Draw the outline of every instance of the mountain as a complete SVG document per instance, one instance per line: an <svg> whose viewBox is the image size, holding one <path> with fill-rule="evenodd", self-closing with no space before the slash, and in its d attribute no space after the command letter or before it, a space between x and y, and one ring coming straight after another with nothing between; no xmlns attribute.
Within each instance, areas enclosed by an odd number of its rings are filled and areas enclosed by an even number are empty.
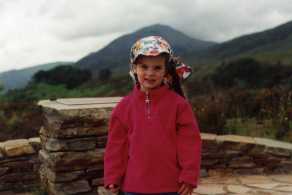
<svg viewBox="0 0 292 195"><path fill-rule="evenodd" d="M249 56L254 57L260 60L267 61L279 61L288 63L292 63L292 21L281 25L274 28L270 29L264 31L242 36L213 46L204 51L204 53L200 56L201 60L207 61L211 59L212 60L225 60L232 59L240 57Z"/></svg>
<svg viewBox="0 0 292 195"><path fill-rule="evenodd" d="M110 68L113 72L120 73L124 73L128 71L129 63L129 54L130 48L135 41L140 38L151 35L158 35L162 36L169 41L173 48L176 55L181 56L185 62L191 65L199 64L206 64L200 67L203 73L198 73L202 76L204 72L209 72L214 68L213 64L219 64L218 62L231 60L242 57L253 57L262 61L275 62L279 62L287 64L292 64L292 21L264 31L241 36L222 43L217 43L208 41L204 41L192 38L168 26L158 24L146 27L129 34L120 37L114 40L101 50L91 53L77 61L74 66L84 69L89 69L96 76L101 69ZM33 74L40 70L47 70L59 65L70 64L74 64L71 62L56 62L19 70L17 70L0 73L0 84L3 83L6 90L23 87L27 84Z"/></svg>
<svg viewBox="0 0 292 195"><path fill-rule="evenodd" d="M0 73L0 85L2 84L4 86L4 90L15 89L25 87L28 83L33 75L37 72L41 70L48 70L57 66L61 65L74 64L76 67L83 69L88 69L94 74L92 75L97 75L101 69L110 68L113 72L124 73L128 71L129 63L129 54L130 48L134 42L138 39L146 36L155 35L159 35L163 37L170 42L175 53L185 59L198 51L204 50L211 46L216 45L214 42L204 41L192 38L176 30L171 27L164 25L157 24L150 26L146 27L129 34L122 36L114 40L104 48L98 51L89 54L78 61L76 63L72 62L58 62L46 64L39 65L28 68L18 70L14 70Z"/></svg>
<svg viewBox="0 0 292 195"><path fill-rule="evenodd" d="M74 64L71 62L55 62L53 63L49 63L35 66L18 70L13 70L0 73L0 85L1 83L4 87L5 92L6 91L10 89L15 89L25 87L28 83L33 75L37 72L41 70L48 70L61 65L65 65Z"/></svg>
<svg viewBox="0 0 292 195"><path fill-rule="evenodd" d="M146 27L132 33L120 37L114 40L104 48L96 52L91 53L78 61L77 60L76 66L86 69L90 69L93 73L97 73L101 69L105 68L109 68L117 72L123 72L128 71L129 63L129 52L132 45L137 39L147 36L154 35L159 35L163 37L168 40L172 47L174 51L174 53L180 56L188 56L197 51L203 50L207 48L216 44L215 42L204 41L192 38L166 25L157 24L150 26Z"/></svg>

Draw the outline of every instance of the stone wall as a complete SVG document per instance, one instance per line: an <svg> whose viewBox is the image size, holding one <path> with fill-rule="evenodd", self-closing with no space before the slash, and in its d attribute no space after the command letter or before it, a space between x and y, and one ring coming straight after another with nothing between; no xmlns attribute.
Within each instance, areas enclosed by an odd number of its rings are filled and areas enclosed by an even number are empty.
<svg viewBox="0 0 292 195"><path fill-rule="evenodd" d="M121 98L101 98L97 99L87 98L82 99L60 99L54 102L48 101L39 102L43 107L45 118L43 127L40 131L40 136L42 147L39 153L41 164L40 172L42 185L51 194L57 195L68 194L97 194L96 190L98 186L103 184L103 161L104 149L106 142L108 120L112 109Z"/></svg>
<svg viewBox="0 0 292 195"><path fill-rule="evenodd" d="M0 195L2 191L8 190L21 191L26 191L26 190L38 187L39 183L39 175L38 173L40 164L38 158L38 152L40 148L40 138L32 138L28 139L23 139L11 140L3 142L0 142Z"/></svg>
<svg viewBox="0 0 292 195"><path fill-rule="evenodd" d="M219 173L224 174L242 175L245 174L271 174L292 173L292 144L263 138L257 138L233 135L221 135L221 136L212 134L200 133L203 140L202 157L202 173L210 175Z"/></svg>
<svg viewBox="0 0 292 195"><path fill-rule="evenodd" d="M121 98L83 98L81 99L59 99L55 101L41 101L39 104L43 107L43 111L45 120L40 131L40 137L26 140L11 140L0 144L0 191L17 186L36 185L40 180L40 185L50 194L56 194L60 195L65 194L96 194L97 187L103 185L103 159L104 149L107 138L107 126L109 117L112 109ZM247 175L251 174L292 173L292 144L261 138L256 138L232 135L219 135L200 133L203 141L201 175L202 177L217 174Z"/></svg>

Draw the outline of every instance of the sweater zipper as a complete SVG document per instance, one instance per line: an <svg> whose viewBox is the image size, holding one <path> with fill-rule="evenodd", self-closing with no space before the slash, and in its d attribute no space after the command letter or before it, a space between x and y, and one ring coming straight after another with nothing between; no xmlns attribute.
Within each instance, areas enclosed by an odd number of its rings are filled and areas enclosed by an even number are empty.
<svg viewBox="0 0 292 195"><path fill-rule="evenodd" d="M146 114L148 119L150 119L150 101L151 101L149 96L149 92L146 92L146 97L145 101L146 105Z"/></svg>

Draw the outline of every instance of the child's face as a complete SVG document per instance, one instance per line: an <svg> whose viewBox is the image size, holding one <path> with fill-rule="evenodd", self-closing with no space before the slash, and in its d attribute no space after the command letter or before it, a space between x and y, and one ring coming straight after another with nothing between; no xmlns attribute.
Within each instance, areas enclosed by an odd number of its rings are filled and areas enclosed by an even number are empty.
<svg viewBox="0 0 292 195"><path fill-rule="evenodd" d="M134 66L134 71L137 75L141 88L142 91L146 92L159 86L160 86L166 74L166 68L165 66L166 62L166 58L163 56L143 56L139 58Z"/></svg>

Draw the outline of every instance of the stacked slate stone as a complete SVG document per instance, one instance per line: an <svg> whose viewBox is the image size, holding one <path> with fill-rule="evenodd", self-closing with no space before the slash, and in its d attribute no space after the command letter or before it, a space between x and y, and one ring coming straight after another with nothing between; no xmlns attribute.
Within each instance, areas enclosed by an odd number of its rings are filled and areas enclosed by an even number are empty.
<svg viewBox="0 0 292 195"><path fill-rule="evenodd" d="M284 142L262 138L233 135L220 135L201 133L203 142L202 153L202 171L207 177L216 174L246 175L257 174L292 174L292 144Z"/></svg>
<svg viewBox="0 0 292 195"><path fill-rule="evenodd" d="M96 99L84 98L79 100L71 99L59 99L55 101L42 101L39 103L43 108L45 118L44 125L40 131L40 136L42 148L39 153L39 157L41 162L40 173L41 182L44 189L50 194L56 195L69 194L97 194L97 187L103 185L103 157L106 140L108 121L112 109L120 98L100 98Z"/></svg>
<svg viewBox="0 0 292 195"><path fill-rule="evenodd" d="M39 176L38 172L39 168L38 152L40 148L40 142L39 138L31 138L29 139L23 139L9 140L4 142L0 142L0 194L5 193L6 190L17 192L22 192L34 189L39 187Z"/></svg>

